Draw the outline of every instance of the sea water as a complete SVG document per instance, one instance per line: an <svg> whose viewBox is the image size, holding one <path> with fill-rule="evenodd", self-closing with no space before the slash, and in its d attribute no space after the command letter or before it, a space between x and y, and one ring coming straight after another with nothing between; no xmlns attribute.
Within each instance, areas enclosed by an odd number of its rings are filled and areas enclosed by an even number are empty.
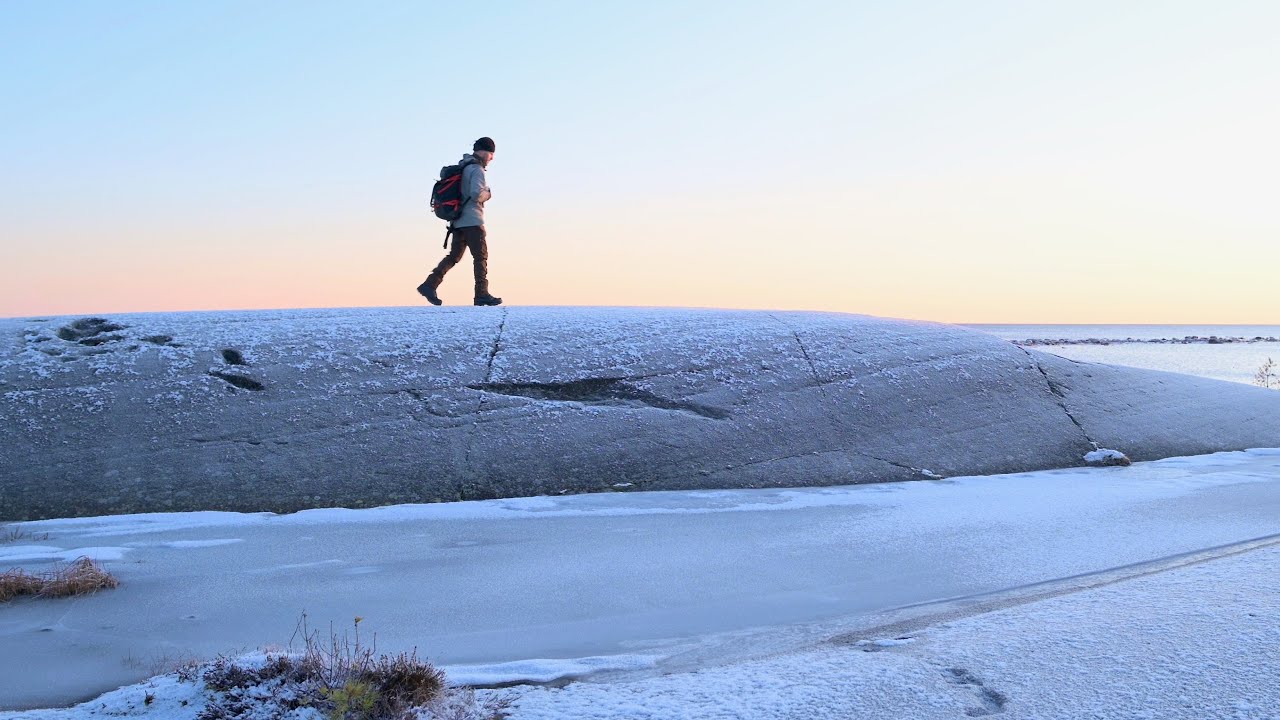
<svg viewBox="0 0 1280 720"><path fill-rule="evenodd" d="M1280 338L1280 326L1274 325L999 325L985 324L968 326L1019 343L1030 343L1029 347L1072 359L1183 373L1242 383L1253 383L1259 368L1271 358L1280 365L1280 342L1254 339ZM1067 342L1053 343L1045 340L1061 340ZM1216 338L1219 342L1206 342L1210 338Z"/></svg>

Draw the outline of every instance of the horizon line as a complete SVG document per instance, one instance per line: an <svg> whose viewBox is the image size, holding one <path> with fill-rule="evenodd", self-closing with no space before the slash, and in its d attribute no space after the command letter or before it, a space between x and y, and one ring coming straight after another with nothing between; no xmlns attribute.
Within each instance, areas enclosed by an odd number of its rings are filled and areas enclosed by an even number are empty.
<svg viewBox="0 0 1280 720"><path fill-rule="evenodd" d="M989 327L1012 326L1140 326L1163 327L1198 326L1235 326L1280 327L1280 320L1272 322L1207 321L1162 322L1140 321L1000 321L978 320L947 321L928 318L883 316L849 310L835 310L796 308L754 308L686 305L628 305L556 304L522 305L510 304L502 307L549 308L712 310L735 312L791 312L838 313L965 326L984 326ZM139 310L40 313L28 315L0 315L0 320L33 320L109 315L151 315L174 314L279 312L317 310L369 310L418 308L415 304L399 305L375 305L267 307L252 307ZM453 309L473 306L462 304L446 306ZM420 309L431 310L435 308L423 305Z"/></svg>

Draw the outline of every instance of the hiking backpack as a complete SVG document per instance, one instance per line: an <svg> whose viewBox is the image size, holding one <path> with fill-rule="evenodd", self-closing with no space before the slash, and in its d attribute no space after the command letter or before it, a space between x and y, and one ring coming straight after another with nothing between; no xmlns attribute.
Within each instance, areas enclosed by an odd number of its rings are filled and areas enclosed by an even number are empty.
<svg viewBox="0 0 1280 720"><path fill-rule="evenodd" d="M458 218L461 214L464 203L462 189L463 165L452 165L441 168L440 179L434 184L431 197L431 206L436 216L450 223ZM449 237L452 232L451 224L445 235L445 247L447 247Z"/></svg>
<svg viewBox="0 0 1280 720"><path fill-rule="evenodd" d="M441 168L440 179L434 184L431 199L431 206L436 216L450 222L457 219L461 213L463 201L461 189L462 181L463 165L452 165Z"/></svg>

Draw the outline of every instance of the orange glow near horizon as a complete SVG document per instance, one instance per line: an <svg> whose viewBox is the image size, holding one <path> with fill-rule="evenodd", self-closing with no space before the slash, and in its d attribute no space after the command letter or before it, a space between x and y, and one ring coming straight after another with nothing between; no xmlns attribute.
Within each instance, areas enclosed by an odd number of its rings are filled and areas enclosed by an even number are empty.
<svg viewBox="0 0 1280 720"><path fill-rule="evenodd" d="M672 197L665 217L648 216L624 205L600 206L588 233L568 218L546 214L525 200L489 213L492 288L512 305L672 306L831 311L963 323L1273 324L1277 321L1270 264L1248 261L1271 243L1274 221L1236 212L1231 225L1205 217L1206 208L1180 208L1107 194L1104 187L1072 187L1055 178L1051 192L1035 184L915 183L861 187L817 198L825 213L803 228L750 192L701 206ZM146 234L66 222L30 240L12 254L0 290L0 316L274 308L395 306L422 304L414 289L442 254L443 223L418 208L368 224L359 215L317 211L317 218L274 216L256 225L245 218L191 229L177 219L157 219ZM448 276L440 292L448 304L470 303L471 266L467 257ZM91 250L76 250L86 235L96 238ZM1089 209L1063 214L1062 206Z"/></svg>

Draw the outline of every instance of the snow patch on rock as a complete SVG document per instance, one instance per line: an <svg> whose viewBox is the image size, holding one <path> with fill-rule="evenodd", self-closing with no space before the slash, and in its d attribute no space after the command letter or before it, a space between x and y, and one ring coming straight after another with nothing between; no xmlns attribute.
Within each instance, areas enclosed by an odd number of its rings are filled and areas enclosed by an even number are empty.
<svg viewBox="0 0 1280 720"><path fill-rule="evenodd" d="M1087 453L1083 456L1083 460L1087 463L1092 465L1113 466L1127 466L1132 464L1130 459L1123 453L1114 449L1098 448Z"/></svg>

